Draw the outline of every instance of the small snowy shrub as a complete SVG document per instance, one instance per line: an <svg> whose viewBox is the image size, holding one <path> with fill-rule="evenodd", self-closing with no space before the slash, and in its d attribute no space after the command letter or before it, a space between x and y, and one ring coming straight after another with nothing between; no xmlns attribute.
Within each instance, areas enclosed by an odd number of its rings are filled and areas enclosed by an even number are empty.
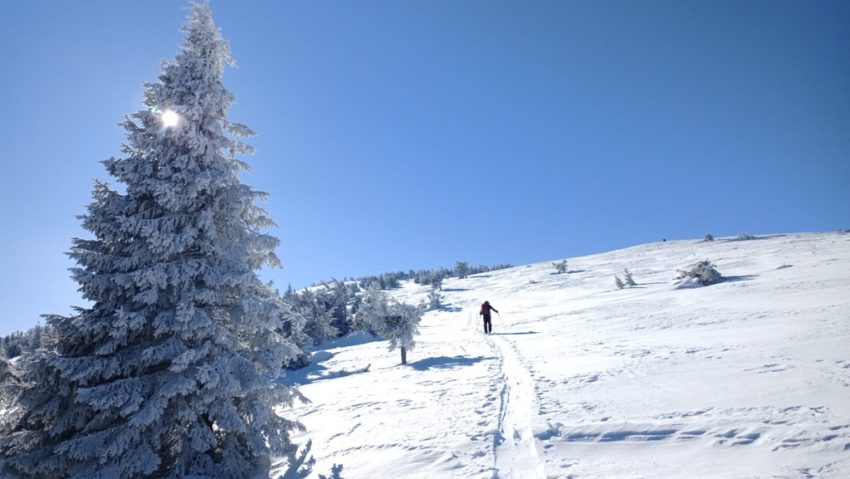
<svg viewBox="0 0 850 479"><path fill-rule="evenodd" d="M722 280L722 276L715 267L709 260L704 260L693 265L690 270L686 271L680 270L680 274L677 278L678 280L693 278L697 280L701 285L708 285L717 283Z"/></svg>
<svg viewBox="0 0 850 479"><path fill-rule="evenodd" d="M711 233L707 233L704 237L703 241L706 242L710 242L714 241L714 238L712 234Z"/></svg>
<svg viewBox="0 0 850 479"><path fill-rule="evenodd" d="M751 234L747 233L740 233L737 237L738 240L750 240L755 239L755 236Z"/></svg>
<svg viewBox="0 0 850 479"><path fill-rule="evenodd" d="M636 283L633 278L631 273L628 269L624 269L623 273L626 285L631 286L636 286Z"/></svg>
<svg viewBox="0 0 850 479"><path fill-rule="evenodd" d="M552 263L553 266L556 272L556 274L563 274L567 272L567 263L566 259L556 263Z"/></svg>
<svg viewBox="0 0 850 479"><path fill-rule="evenodd" d="M619 276L615 275L615 284L618 289L622 289L626 286L625 285L621 279L620 280Z"/></svg>
<svg viewBox="0 0 850 479"><path fill-rule="evenodd" d="M442 306L442 297L437 289L432 289L429 293L428 297L428 301L427 310L439 310Z"/></svg>

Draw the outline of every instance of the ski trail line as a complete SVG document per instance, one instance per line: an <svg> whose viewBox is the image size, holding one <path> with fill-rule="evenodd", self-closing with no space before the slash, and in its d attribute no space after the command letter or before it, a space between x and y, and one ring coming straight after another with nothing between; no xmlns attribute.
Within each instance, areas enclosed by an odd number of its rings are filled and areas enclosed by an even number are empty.
<svg viewBox="0 0 850 479"><path fill-rule="evenodd" d="M536 441L532 431L532 422L534 407L534 385L530 374L522 365L516 352L509 342L499 337L488 336L488 340L498 352L501 358L501 366L505 384L501 393L501 402L499 422L499 433L495 442L495 465L497 472L495 477L518 479L532 478L537 479L545 479L545 471L543 463L538 454Z"/></svg>

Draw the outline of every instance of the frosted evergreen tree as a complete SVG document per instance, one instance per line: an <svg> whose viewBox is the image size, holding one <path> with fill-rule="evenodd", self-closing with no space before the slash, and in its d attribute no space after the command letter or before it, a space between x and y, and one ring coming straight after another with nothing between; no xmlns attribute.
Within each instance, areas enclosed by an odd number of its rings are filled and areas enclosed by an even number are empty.
<svg viewBox="0 0 850 479"><path fill-rule="evenodd" d="M470 273L470 268L468 263L464 262L458 261L454 268L454 273L457 277L462 279L467 277Z"/></svg>
<svg viewBox="0 0 850 479"><path fill-rule="evenodd" d="M278 415L273 408L291 404L298 392L274 383L283 366L299 351L280 333L281 310L254 272L262 266L279 264L273 251L279 241L259 231L274 223L255 202L266 195L240 183L237 173L248 166L237 158L252 149L237 138L252 134L246 126L228 121L226 113L234 98L220 83L225 66L232 64L228 45L214 24L208 4L193 4L183 29L187 36L174 61L164 63L158 81L144 85L144 107L123 122L127 137L122 157L104 161L107 171L125 187L122 192L98 181L82 223L95 239L74 239L70 255L78 264L72 274L92 306L70 317L50 316L53 344L25 358L16 374L23 390L15 398L17 407L5 414L0 425L0 457L13 472L28 477L72 478L211 477L242 478L269 468L269 454L290 452L289 432L300 425Z"/></svg>
<svg viewBox="0 0 850 479"><path fill-rule="evenodd" d="M29 330L14 332L4 338L0 338L0 356L4 356L9 359L25 354L33 353L41 347L50 333L50 328L37 325Z"/></svg>
<svg viewBox="0 0 850 479"><path fill-rule="evenodd" d="M415 345L414 336L418 334L418 325L422 318L422 310L414 306L393 301L389 305L389 313L385 316L377 318L377 331L381 336L389 341L389 351L400 349L402 364L407 364L407 351L413 349Z"/></svg>
<svg viewBox="0 0 850 479"><path fill-rule="evenodd" d="M360 331L367 331L374 334L378 334L376 318L380 318L389 314L389 299L388 295L377 287L373 287L365 290L358 302L356 311L353 317L353 329Z"/></svg>
<svg viewBox="0 0 850 479"><path fill-rule="evenodd" d="M625 285L619 276L615 275L615 284L618 289L622 289L626 286Z"/></svg>
<svg viewBox="0 0 850 479"><path fill-rule="evenodd" d="M349 316L348 305L349 298L355 294L350 291L346 284L342 281L334 280L333 288L328 291L332 308L332 321L331 325L337 330L337 336L343 336L349 333L351 329L351 324Z"/></svg>
<svg viewBox="0 0 850 479"><path fill-rule="evenodd" d="M297 312L306 319L306 323L304 327L304 332L311 340L314 346L338 336L338 331L332 324L334 319L330 307L319 295L306 290L302 295Z"/></svg>
<svg viewBox="0 0 850 479"><path fill-rule="evenodd" d="M400 349L401 353L402 364L406 364L406 353L415 346L414 336L418 334L418 325L421 320L423 311L419 308L395 301L382 291L372 288L363 295L359 308L355 314L355 323L389 341L389 351Z"/></svg>

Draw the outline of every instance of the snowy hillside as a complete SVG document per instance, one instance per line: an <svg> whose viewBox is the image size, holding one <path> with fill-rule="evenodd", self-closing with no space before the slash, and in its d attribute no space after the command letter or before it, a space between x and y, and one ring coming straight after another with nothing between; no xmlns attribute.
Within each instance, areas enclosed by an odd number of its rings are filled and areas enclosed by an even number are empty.
<svg viewBox="0 0 850 479"><path fill-rule="evenodd" d="M341 465L343 478L409 477L594 478L639 477L655 478L850 477L850 234L782 234L753 240L677 241L649 244L592 256L569 258L569 273L556 275L551 261L445 281L443 310L425 314L417 347L408 354L409 365L400 366L398 352L387 352L385 342L346 338L315 353L316 364L287 378L304 383L301 391L313 401L294 410L308 430L294 438L302 444L303 473L286 477L330 476L334 464ZM705 258L713 261L726 280L720 284L694 289L674 289L676 271ZM487 299L502 313L494 318L494 335L483 336L477 308ZM417 304L429 289L410 283L393 295ZM613 278L627 267L639 285L618 291Z"/></svg>

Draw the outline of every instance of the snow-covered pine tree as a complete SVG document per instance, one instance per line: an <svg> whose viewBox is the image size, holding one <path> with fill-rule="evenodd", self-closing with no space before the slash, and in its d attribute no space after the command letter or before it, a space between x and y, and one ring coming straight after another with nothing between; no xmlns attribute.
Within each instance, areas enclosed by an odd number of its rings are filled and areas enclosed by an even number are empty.
<svg viewBox="0 0 850 479"><path fill-rule="evenodd" d="M301 367L309 364L309 354L304 352L303 348L310 343L310 338L305 334L306 320L302 315L295 311L291 296L288 300L285 292L283 296L276 290L272 291L270 287L265 292L267 296L267 300L276 303L276 309L279 320L276 332L281 334L291 343L297 347L296 358L288 363L286 367L290 369Z"/></svg>
<svg viewBox="0 0 850 479"><path fill-rule="evenodd" d="M70 317L49 316L55 343L29 357L20 366L21 395L0 426L0 457L12 471L24 476L57 478L244 477L268 467L270 454L290 451L289 432L300 425L276 414L274 407L290 404L298 393L273 381L298 349L277 332L280 321L278 304L269 300L268 287L259 281L254 271L265 264L275 265L277 240L259 231L274 223L254 201L266 196L240 183L237 173L248 166L237 158L252 149L237 138L252 133L246 126L228 121L226 113L234 98L220 83L225 66L232 64L229 47L214 24L208 4L193 4L183 29L187 36L175 60L165 63L157 82L145 84L144 109L126 118L124 156L104 161L107 171L126 187L123 193L97 182L83 225L95 239L74 239L70 256L79 264L72 274L92 306Z"/></svg>
<svg viewBox="0 0 850 479"><path fill-rule="evenodd" d="M393 301L390 303L389 314L381 319L384 319L379 325L378 331L380 335L389 341L389 351L400 349L402 364L407 364L407 351L414 348L415 344L414 336L418 334L418 325L422 318L422 310L414 306Z"/></svg>
<svg viewBox="0 0 850 479"><path fill-rule="evenodd" d="M625 285L621 279L620 280L619 276L615 275L615 284L618 289L622 289L626 286Z"/></svg>
<svg viewBox="0 0 850 479"><path fill-rule="evenodd" d="M338 330L333 326L332 305L325 301L323 293L306 290L300 294L299 305L297 312L305 318L306 322L304 328L304 332L312 341L313 345L318 345L328 340L338 336Z"/></svg>
<svg viewBox="0 0 850 479"><path fill-rule="evenodd" d="M418 334L418 325L421 320L423 312L420 308L395 301L382 291L373 288L366 291L355 314L355 322L360 328L369 330L389 341L389 350L401 349L402 364L406 364L406 352L415 346L414 336Z"/></svg>
<svg viewBox="0 0 850 479"><path fill-rule="evenodd" d="M357 303L357 308L353 316L352 327L355 331L367 331L374 334L378 334L375 318L379 318L388 314L389 306L389 299L388 295L377 287L372 287L365 290Z"/></svg>
<svg viewBox="0 0 850 479"><path fill-rule="evenodd" d="M470 268L468 263L464 262L458 261L454 268L454 272L455 276L461 279L466 278L470 273Z"/></svg>
<svg viewBox="0 0 850 479"><path fill-rule="evenodd" d="M14 332L4 338L0 337L0 356L4 356L8 359L12 359L23 354L28 354L34 352L43 345L50 334L50 328L41 326L39 324L28 330Z"/></svg>
<svg viewBox="0 0 850 479"><path fill-rule="evenodd" d="M331 325L337 330L337 335L342 336L346 335L350 332L351 326L349 318L348 307L349 291L345 283L334 279L333 287L328 290L329 300L332 306L331 314L332 316L332 321Z"/></svg>

